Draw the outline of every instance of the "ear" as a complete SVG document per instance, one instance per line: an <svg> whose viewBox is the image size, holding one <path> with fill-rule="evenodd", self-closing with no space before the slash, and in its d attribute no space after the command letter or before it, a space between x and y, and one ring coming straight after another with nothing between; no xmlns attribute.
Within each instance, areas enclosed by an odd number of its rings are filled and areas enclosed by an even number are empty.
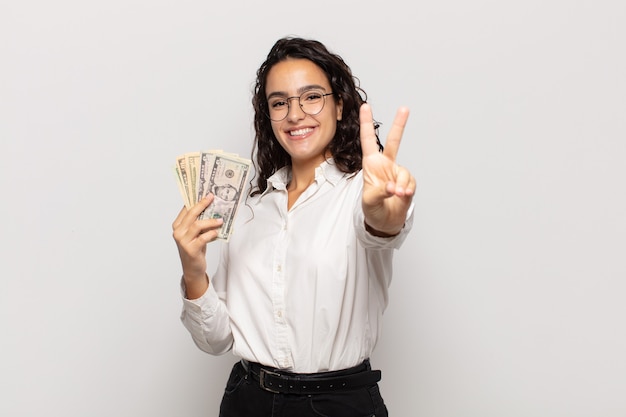
<svg viewBox="0 0 626 417"><path fill-rule="evenodd" d="M336 103L336 113L337 121L338 121L342 120L343 104L343 100L340 98Z"/></svg>

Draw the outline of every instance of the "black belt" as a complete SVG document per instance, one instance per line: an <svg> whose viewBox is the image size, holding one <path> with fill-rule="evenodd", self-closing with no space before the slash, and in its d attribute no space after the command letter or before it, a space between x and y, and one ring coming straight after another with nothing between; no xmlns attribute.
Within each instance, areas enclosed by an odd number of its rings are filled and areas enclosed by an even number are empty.
<svg viewBox="0 0 626 417"><path fill-rule="evenodd" d="M297 394L319 394L361 388L374 385L381 380L381 370L371 370L368 360L357 366L344 370L310 374L300 374L283 371L279 369L264 366L257 363L241 360L244 369L251 375L254 380L259 382L261 388L272 393Z"/></svg>

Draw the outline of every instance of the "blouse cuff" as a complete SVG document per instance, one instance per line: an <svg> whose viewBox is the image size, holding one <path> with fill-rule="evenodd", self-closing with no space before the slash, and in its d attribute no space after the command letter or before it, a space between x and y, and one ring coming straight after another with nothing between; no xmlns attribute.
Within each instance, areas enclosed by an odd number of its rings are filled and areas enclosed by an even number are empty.
<svg viewBox="0 0 626 417"><path fill-rule="evenodd" d="M211 282L203 295L196 299L188 299L186 296L186 287L183 279L181 277L181 294L185 310L195 314L201 314L202 311L207 315L213 315L219 303L219 297Z"/></svg>

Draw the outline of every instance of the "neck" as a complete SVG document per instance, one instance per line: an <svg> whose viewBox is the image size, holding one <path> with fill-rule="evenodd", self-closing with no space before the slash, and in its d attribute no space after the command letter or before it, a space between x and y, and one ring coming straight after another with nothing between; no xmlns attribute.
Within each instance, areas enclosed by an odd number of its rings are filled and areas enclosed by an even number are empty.
<svg viewBox="0 0 626 417"><path fill-rule="evenodd" d="M288 186L288 191L301 191L305 190L308 186L314 182L315 178L315 172L316 168L321 164L317 162L315 163L309 163L305 164L297 163L293 160L291 168L291 179Z"/></svg>

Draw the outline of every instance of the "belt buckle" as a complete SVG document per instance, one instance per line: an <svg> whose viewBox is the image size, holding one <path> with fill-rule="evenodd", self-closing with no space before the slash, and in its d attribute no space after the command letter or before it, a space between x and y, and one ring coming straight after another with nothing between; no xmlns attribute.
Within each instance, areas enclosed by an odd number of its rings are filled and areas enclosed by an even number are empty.
<svg viewBox="0 0 626 417"><path fill-rule="evenodd" d="M278 373L261 368L259 374L259 379L260 387L265 390L274 393L279 393L281 392L277 390L267 386L265 382L265 376L267 375L279 378L281 375Z"/></svg>

